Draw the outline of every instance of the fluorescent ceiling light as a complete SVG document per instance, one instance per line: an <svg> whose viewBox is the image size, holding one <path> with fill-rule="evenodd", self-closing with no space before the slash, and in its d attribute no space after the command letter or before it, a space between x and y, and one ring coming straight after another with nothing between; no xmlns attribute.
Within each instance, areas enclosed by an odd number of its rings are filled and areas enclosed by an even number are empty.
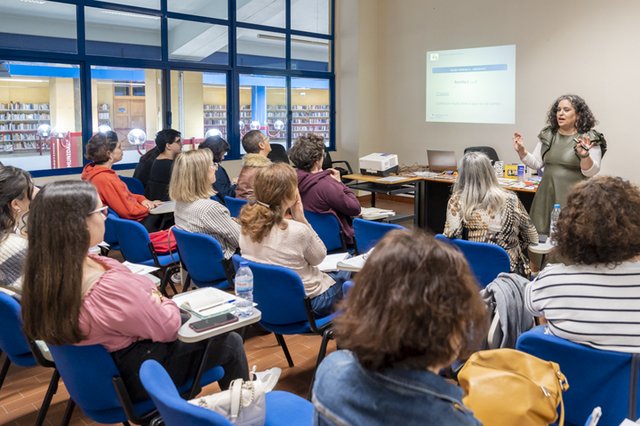
<svg viewBox="0 0 640 426"><path fill-rule="evenodd" d="M0 78L0 81L17 82L28 82L41 83L45 83L49 82L49 80L35 79L29 79L11 78Z"/></svg>
<svg viewBox="0 0 640 426"><path fill-rule="evenodd" d="M303 39L292 37L291 39L292 43L298 43L314 45L323 46L328 46L328 41L324 40L315 40ZM285 41L286 37L284 36L279 36L268 34L263 34L259 33L256 37L269 40L281 41Z"/></svg>
<svg viewBox="0 0 640 426"><path fill-rule="evenodd" d="M114 10L110 10L102 9L101 12L106 14L124 16L138 18L155 20L159 20L161 18L158 16L150 15L127 12Z"/></svg>
<svg viewBox="0 0 640 426"><path fill-rule="evenodd" d="M19 0L22 2L36 4L41 5L47 3L47 1L45 0Z"/></svg>

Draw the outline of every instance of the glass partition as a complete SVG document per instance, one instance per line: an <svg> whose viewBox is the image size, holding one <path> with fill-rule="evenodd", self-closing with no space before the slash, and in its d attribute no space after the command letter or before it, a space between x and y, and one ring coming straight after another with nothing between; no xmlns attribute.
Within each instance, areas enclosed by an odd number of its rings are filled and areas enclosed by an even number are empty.
<svg viewBox="0 0 640 426"><path fill-rule="evenodd" d="M292 145L296 138L308 133L314 133L323 137L326 146L330 145L330 89L329 80L323 79L297 78L291 78L292 126Z"/></svg>

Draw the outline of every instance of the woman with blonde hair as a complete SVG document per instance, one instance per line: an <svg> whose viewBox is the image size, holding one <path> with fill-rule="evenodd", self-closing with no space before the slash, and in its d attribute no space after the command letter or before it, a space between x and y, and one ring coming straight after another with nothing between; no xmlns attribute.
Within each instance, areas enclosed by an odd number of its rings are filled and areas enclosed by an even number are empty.
<svg viewBox="0 0 640 426"><path fill-rule="evenodd" d="M241 229L240 246L243 257L253 261L287 267L298 273L304 285L306 295L311 298L311 305L315 314L321 316L331 313L336 302L342 298L341 282L337 282L331 276L320 271L318 266L326 256L326 247L305 218L297 183L297 177L293 168L286 163L274 163L257 171L254 186L255 201L243 207L240 217ZM286 217L288 210L292 218Z"/></svg>
<svg viewBox="0 0 640 426"><path fill-rule="evenodd" d="M468 152L462 159L459 177L453 188L453 193L448 203L444 234L450 238L461 238L466 240L496 244L504 248L509 255L511 270L528 278L530 271L527 250L529 245L538 243L538 234L528 214L516 194L501 187L488 157L480 152Z"/></svg>
<svg viewBox="0 0 640 426"><path fill-rule="evenodd" d="M227 208L210 198L214 193L212 185L215 181L215 175L217 164L213 162L212 154L210 150L203 149L184 152L177 157L174 162L169 189L169 197L176 202L174 214L176 226L187 231L207 234L213 236L221 245L226 259L229 260L237 250L239 245L240 226L231 217ZM229 261L227 267L231 266Z"/></svg>

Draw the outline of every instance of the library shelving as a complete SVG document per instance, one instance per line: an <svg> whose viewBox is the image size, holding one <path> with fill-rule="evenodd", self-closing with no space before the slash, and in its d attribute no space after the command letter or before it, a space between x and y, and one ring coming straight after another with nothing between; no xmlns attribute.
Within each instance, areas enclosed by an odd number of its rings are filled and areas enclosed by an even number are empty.
<svg viewBox="0 0 640 426"><path fill-rule="evenodd" d="M24 103L12 101L8 103L0 103L0 151L5 152L42 150L41 142L38 138L37 131L39 125L44 124L50 124L50 115L49 104L43 103Z"/></svg>
<svg viewBox="0 0 640 426"><path fill-rule="evenodd" d="M227 136L227 109L226 105L216 104L203 104L204 116L204 130L205 134L209 130L214 128L219 130L225 140ZM251 105L242 105L240 111L240 117L247 127L248 127L251 121Z"/></svg>
<svg viewBox="0 0 640 426"><path fill-rule="evenodd" d="M287 122L287 105L267 105L267 122L270 132L275 132L277 135L277 139L286 139L286 127L280 131L276 131L274 125L277 120L281 120L284 124Z"/></svg>
<svg viewBox="0 0 640 426"><path fill-rule="evenodd" d="M110 108L109 104L105 103L104 103L100 105L98 112L98 125L106 125L111 127L111 123Z"/></svg>
<svg viewBox="0 0 640 426"><path fill-rule="evenodd" d="M314 133L324 137L327 141L330 135L329 133L330 127L329 121L330 119L330 112L329 105L292 105L292 140L307 133Z"/></svg>

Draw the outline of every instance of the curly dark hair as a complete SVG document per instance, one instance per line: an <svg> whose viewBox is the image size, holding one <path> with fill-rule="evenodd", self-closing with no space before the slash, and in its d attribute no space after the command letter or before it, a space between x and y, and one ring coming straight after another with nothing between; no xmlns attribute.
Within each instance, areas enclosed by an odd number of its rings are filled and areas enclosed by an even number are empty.
<svg viewBox="0 0 640 426"><path fill-rule="evenodd" d="M619 177L601 176L589 179L577 184L569 195L566 206L562 208L554 236L556 244L555 253L564 263L589 265L598 263L614 265L632 258L640 254L640 189L628 181Z"/></svg>
<svg viewBox="0 0 640 426"><path fill-rule="evenodd" d="M318 160L323 158L325 147L323 137L312 133L309 133L304 136L301 136L297 138L294 145L289 151L289 157L295 166L297 168L309 172Z"/></svg>
<svg viewBox="0 0 640 426"><path fill-rule="evenodd" d="M487 318L485 305L480 297L476 282L463 255L450 244L440 241L420 230L396 230L389 233L383 238L355 278L355 285L340 306L345 312L334 321L334 329L339 347L351 350L365 368L377 371L396 366L407 368L423 369L447 364L457 357L464 358L477 348L487 329Z"/></svg>
<svg viewBox="0 0 640 426"><path fill-rule="evenodd" d="M118 142L118 137L115 131L110 131L103 133L96 133L90 138L86 146L85 158L97 164L101 164L109 161L109 153L114 151L116 149Z"/></svg>
<svg viewBox="0 0 640 426"><path fill-rule="evenodd" d="M579 133L585 133L593 129L597 122L594 115L585 101L579 96L571 94L566 94L557 98L549 110L547 117L547 123L550 125L551 129L554 133L558 131L559 127L557 119L557 111L559 103L563 100L569 101L573 107L577 116L576 127Z"/></svg>

